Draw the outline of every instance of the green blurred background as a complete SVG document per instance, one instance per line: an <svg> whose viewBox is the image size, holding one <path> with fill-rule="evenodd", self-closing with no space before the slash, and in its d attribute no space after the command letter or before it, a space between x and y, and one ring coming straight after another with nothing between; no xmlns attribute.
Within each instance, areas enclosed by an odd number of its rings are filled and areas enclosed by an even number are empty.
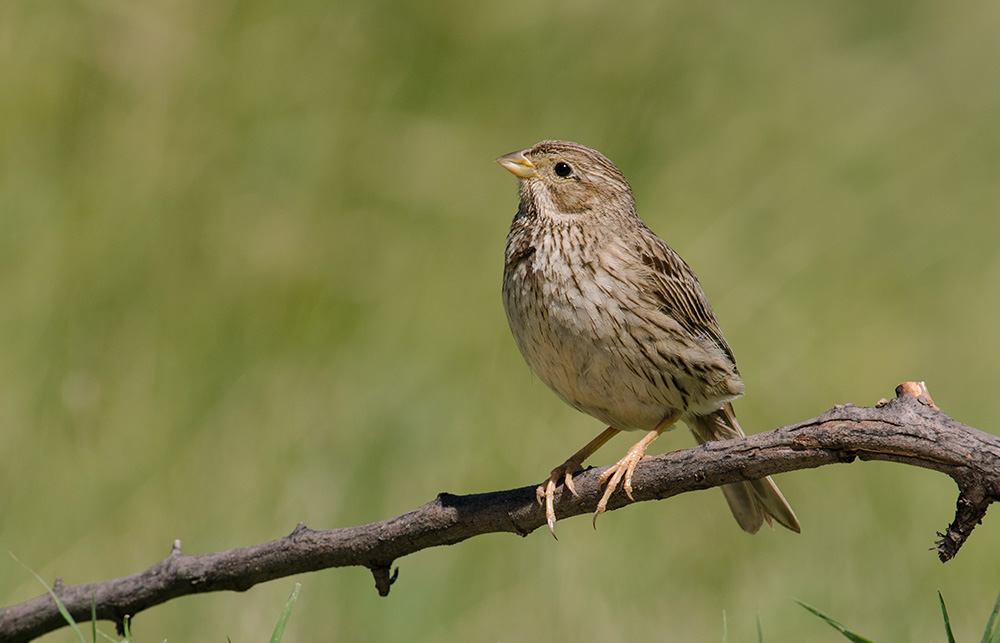
<svg viewBox="0 0 1000 643"><path fill-rule="evenodd" d="M469 493L531 485L604 427L564 405L528 372L509 334L499 297L504 239L516 205L516 181L491 159L549 137L576 140L601 150L619 165L635 188L641 215L697 270L739 359L749 392L736 408L751 433L806 419L837 403L873 404L906 379L925 379L939 406L964 423L996 432L993 394L1000 310L1000 81L1000 4L986 0L957 3L876 1L735 3L471 2L102 0L83 2L8 0L0 8L0 543L44 576L74 584L128 575L160 560L178 537L190 554L274 540L303 520L313 529L355 525L398 515L444 492ZM841 636L792 602L811 602L876 641L945 640L935 590L944 592L958 640L978 640L1000 583L1000 526L991 514L952 563L943 566L928 549L952 516L957 488L941 474L896 465L861 463L782 475L778 481L803 522L803 533L742 534L715 489L605 515L595 533L586 517L559 522L559 537L494 535L406 557L390 597L379 599L366 569L330 570L230 593L181 598L141 614L135 626L140 641L259 641L267 637L295 580L305 584L284 640L644 640L722 641L724 612L731 641L755 641L758 613L766 641L840 641ZM20 603L43 589L7 555L0 556L0 604ZM594 464L613 463L636 436L624 436L600 451ZM685 430L658 441L655 452L692 446ZM66 630L45 641L75 640Z"/></svg>

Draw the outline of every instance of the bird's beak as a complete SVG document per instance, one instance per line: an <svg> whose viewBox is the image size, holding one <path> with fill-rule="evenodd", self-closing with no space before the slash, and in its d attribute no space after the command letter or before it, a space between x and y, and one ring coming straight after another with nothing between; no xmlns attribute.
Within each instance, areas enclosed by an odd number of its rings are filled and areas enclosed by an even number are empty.
<svg viewBox="0 0 1000 643"><path fill-rule="evenodd" d="M526 150L522 150L504 155L496 159L497 163L520 179L525 179L539 176L532 164L525 154Z"/></svg>

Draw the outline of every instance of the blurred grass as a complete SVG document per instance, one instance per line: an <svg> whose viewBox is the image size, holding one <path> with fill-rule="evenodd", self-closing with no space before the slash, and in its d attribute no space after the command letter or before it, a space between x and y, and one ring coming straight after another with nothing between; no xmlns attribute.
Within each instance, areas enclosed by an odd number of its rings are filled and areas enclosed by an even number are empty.
<svg viewBox="0 0 1000 643"><path fill-rule="evenodd" d="M749 391L737 410L752 432L810 417L836 403L873 404L904 379L925 379L940 406L958 419L991 432L997 413L987 392L998 353L1000 134L996 3L776 3L737 7L719 3L337 2L11 2L0 3L0 543L49 579L78 583L130 574L166 555L175 537L193 554L281 537L301 519L314 528L352 525L397 515L444 491L473 492L531 484L602 428L563 405L529 374L508 334L498 296L504 238L517 201L514 182L491 159L544 138L569 138L601 149L630 177L644 219L697 269L738 357ZM766 640L838 640L791 600L805 599L877 640L922 640L941 631L933 589L948 595L957 640L972 639L995 591L999 531L989 517L955 561L943 567L926 548L951 518L955 486L938 474L878 463L787 474L779 481L805 525L803 534L742 535L715 492L615 512L594 532L585 518L560 523L560 538L491 536L405 559L391 597L379 599L363 569L310 574L285 640L337 640L721 639L723 610L734 640L751 639L758 611ZM183 598L138 616L138 640L251 640L266 632L286 589L276 582L241 594ZM36 581L0 557L0 598L5 605L38 595ZM629 440L620 438L594 461L610 463ZM693 442L678 430L659 449L685 448Z"/></svg>

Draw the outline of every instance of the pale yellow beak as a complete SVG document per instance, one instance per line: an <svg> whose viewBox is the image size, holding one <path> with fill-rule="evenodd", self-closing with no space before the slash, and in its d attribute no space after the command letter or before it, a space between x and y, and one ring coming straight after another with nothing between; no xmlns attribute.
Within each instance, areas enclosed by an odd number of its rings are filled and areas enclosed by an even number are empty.
<svg viewBox="0 0 1000 643"><path fill-rule="evenodd" d="M525 179L539 176L532 164L525 154L526 150L522 150L504 155L496 159L497 163L520 179Z"/></svg>

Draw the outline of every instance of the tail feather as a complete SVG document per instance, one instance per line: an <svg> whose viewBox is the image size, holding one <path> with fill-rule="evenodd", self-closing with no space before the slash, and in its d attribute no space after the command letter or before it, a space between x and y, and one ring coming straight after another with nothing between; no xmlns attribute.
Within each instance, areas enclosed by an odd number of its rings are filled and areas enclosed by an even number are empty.
<svg viewBox="0 0 1000 643"><path fill-rule="evenodd" d="M798 533L802 529L793 511L771 478L766 477L762 479L724 485L721 489L734 516L742 529L752 534L757 533L765 521L772 527L774 519L783 526ZM737 421L731 404L727 403L724 407L709 415L692 417L686 421L699 444L714 440L730 439L745 436Z"/></svg>

